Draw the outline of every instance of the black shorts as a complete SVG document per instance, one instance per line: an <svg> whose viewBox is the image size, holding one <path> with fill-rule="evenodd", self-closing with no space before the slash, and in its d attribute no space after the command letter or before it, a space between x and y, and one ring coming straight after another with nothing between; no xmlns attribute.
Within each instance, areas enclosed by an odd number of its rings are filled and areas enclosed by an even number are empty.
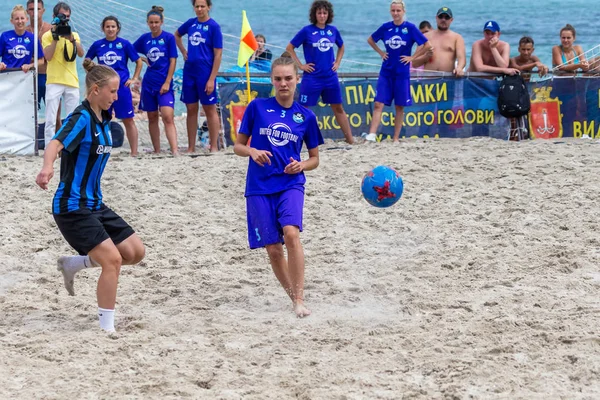
<svg viewBox="0 0 600 400"><path fill-rule="evenodd" d="M93 211L88 209L81 209L63 214L53 214L54 218L59 229L66 240L79 254L86 255L94 248L105 240L110 238L116 246L136 232L118 215L103 204L101 209L97 211Z"/></svg>

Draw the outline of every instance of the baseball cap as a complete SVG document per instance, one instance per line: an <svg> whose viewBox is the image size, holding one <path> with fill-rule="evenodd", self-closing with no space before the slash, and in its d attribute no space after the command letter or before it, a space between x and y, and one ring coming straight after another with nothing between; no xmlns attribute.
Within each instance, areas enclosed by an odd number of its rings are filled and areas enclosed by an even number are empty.
<svg viewBox="0 0 600 400"><path fill-rule="evenodd" d="M447 14L449 17L453 18L453 15L451 9L447 7L442 7L437 11L436 16L439 16L443 14Z"/></svg>
<svg viewBox="0 0 600 400"><path fill-rule="evenodd" d="M497 22L492 20L490 20L486 22L484 26L483 31L490 31L494 33L499 32L500 32L500 28Z"/></svg>

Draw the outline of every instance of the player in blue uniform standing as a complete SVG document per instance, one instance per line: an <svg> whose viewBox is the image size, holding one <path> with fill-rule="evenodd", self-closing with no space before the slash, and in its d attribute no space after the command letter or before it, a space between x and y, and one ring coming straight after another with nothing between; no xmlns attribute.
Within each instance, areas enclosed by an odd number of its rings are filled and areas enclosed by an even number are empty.
<svg viewBox="0 0 600 400"><path fill-rule="evenodd" d="M194 152L198 128L198 115L199 109L198 102L201 103L207 120L210 142L210 152L218 152L218 139L220 127L219 117L216 106L218 99L216 89L216 78L220 65L222 56L223 38L219 24L208 15L212 4L212 0L191 0L196 16L183 23L175 33L176 43L185 60L183 71L183 77L181 101L185 103L187 108L187 117L186 121L188 137L188 152ZM187 51L181 39L184 35L188 35L188 46Z"/></svg>
<svg viewBox="0 0 600 400"><path fill-rule="evenodd" d="M15 26L13 30L3 32L0 36L0 56L2 60L0 63L0 71L9 68L20 68L27 73L30 69L35 67L34 56L34 35L26 31L27 17L26 12L23 6L18 5L13 8L11 15L11 23ZM38 63L43 65L44 61L43 49L38 40Z"/></svg>
<svg viewBox="0 0 600 400"><path fill-rule="evenodd" d="M334 17L332 4L328 1L317 0L312 3L309 14L309 19L311 23L300 30L285 49L304 72L301 83L300 92L300 104L310 108L316 105L320 96L324 103L330 104L336 119L348 143L354 142L348 118L343 108L340 85L337 74L344 52L344 43L340 34L335 26L330 25ZM294 49L302 45L306 63L302 65ZM338 47L337 56L334 56L334 44Z"/></svg>
<svg viewBox="0 0 600 400"><path fill-rule="evenodd" d="M293 302L294 311L298 317L309 316L310 310L304 306L304 254L300 238L302 227L305 177L304 172L317 168L319 161L319 145L324 143L314 112L294 101L295 89L299 78L297 66L288 54L272 62L271 77L275 90L275 97L255 100L247 106L233 151L239 156L250 157L245 190L247 212L248 234L250 248L266 247L273 270L280 283ZM300 153L304 142L307 146L309 158L301 161ZM288 259L284 256L282 243L287 247Z"/></svg>
<svg viewBox="0 0 600 400"><path fill-rule="evenodd" d="M105 33L105 38L94 42L89 49L85 57L84 63L97 58L99 64L110 66L119 74L120 80L120 86L118 94L118 98L113 104L111 108L110 113L114 112L115 117L121 119L125 127L131 151L131 156L137 156L138 152L138 131L134 121L134 110L130 85L139 79L143 63L133 46L128 40L118 37L121 27L119 20L114 16L106 16L101 23L101 30ZM136 66L133 77L130 80L130 75L128 65L129 60L135 62Z"/></svg>
<svg viewBox="0 0 600 400"><path fill-rule="evenodd" d="M390 12L393 20L382 25L369 37L368 42L373 49L382 57L383 61L378 79L372 120L369 132L364 138L368 141L375 142L377 137L376 133L380 123L384 104L389 107L394 101L396 113L393 142L398 142L404 116L404 107L412 105L412 99L410 91L410 64L412 60L425 54L432 48L427 39L414 24L404 20L405 6L403 0L392 0L390 8ZM420 46L412 57L411 54L414 43ZM380 40L384 42L385 51L381 50L377 44Z"/></svg>
<svg viewBox="0 0 600 400"><path fill-rule="evenodd" d="M159 6L154 6L147 14L147 23L151 31L144 34L137 39L133 45L136 51L146 57L148 67L143 77L139 109L148 113L149 131L155 153L160 153L160 147L159 108L172 154L176 156L178 152L177 141L177 134L174 122L174 94L172 81L176 66L177 50L174 34L161 30L164 18L164 9Z"/></svg>
<svg viewBox="0 0 600 400"><path fill-rule="evenodd" d="M52 211L57 225L66 240L81 256L59 257L58 268L63 274L65 287L70 295L74 295L74 279L77 272L88 267L102 267L97 289L98 312L101 328L108 332L114 332L114 312L116 300L118 279L121 266L137 264L145 256L145 248L137 234L122 218L104 204L100 185L101 177L112 150L112 139L110 129L111 116L107 111L117 99L119 87L119 76L112 68L91 62L86 65L88 72L86 79L87 99L69 115L62 126L45 149L43 166L35 181L42 189L47 189L54 172L54 162L61 151L60 182L54 196Z"/></svg>

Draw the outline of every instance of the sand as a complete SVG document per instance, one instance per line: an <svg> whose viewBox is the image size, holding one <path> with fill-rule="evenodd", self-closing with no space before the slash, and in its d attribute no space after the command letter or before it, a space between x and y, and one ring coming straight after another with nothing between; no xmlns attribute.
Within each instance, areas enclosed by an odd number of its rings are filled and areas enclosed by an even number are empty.
<svg viewBox="0 0 600 400"><path fill-rule="evenodd" d="M104 200L136 229L148 249L146 258L139 266L123 268L119 288L115 334L105 335L97 325L95 291L99 270L84 270L75 281L76 297L68 297L55 264L59 256L74 253L60 235L51 216L51 200L59 179L46 192L34 185L41 158L0 156L0 399L92 399L97 398L298 399L592 399L600 397L600 241L598 233L600 187L597 174L599 141L576 140L509 142L484 138L445 140L407 140L398 145L387 143L349 146L329 141L321 148L321 166L308 174L303 241L306 257L306 301L314 315L298 320L270 269L265 250L248 250L243 192L247 161L226 150L216 155L128 157L126 150L115 150L103 178ZM374 209L361 198L360 181L365 172L379 163L393 165L404 177L405 193L399 203L388 209ZM142 148L150 145L144 134Z"/></svg>

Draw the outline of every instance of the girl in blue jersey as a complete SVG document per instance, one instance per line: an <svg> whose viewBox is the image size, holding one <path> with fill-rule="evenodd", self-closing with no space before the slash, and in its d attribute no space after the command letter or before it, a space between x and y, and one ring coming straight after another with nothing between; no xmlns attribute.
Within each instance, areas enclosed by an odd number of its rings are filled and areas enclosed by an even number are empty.
<svg viewBox="0 0 600 400"><path fill-rule="evenodd" d="M164 18L163 14L164 8L154 5L147 15L147 23L151 32L142 35L133 45L136 51L146 57L148 67L143 77L139 110L148 112L149 130L155 153L160 153L159 107L168 141L173 155L178 154L176 128L174 122L174 95L172 82L176 64L177 50L175 39L173 35L162 30L162 26Z"/></svg>
<svg viewBox="0 0 600 400"><path fill-rule="evenodd" d="M384 24L368 38L368 44L382 57L383 61L378 79L372 120L369 133L364 137L368 141L375 142L384 104L389 107L394 101L396 111L393 141L398 142L404 116L404 107L412 105L412 100L410 90L410 64L412 60L427 53L431 47L427 39L414 24L404 20L405 6L403 0L392 0L389 12L394 20ZM420 46L412 57L411 55L412 47L416 43ZM385 51L381 50L377 44L380 40L384 42Z"/></svg>
<svg viewBox="0 0 600 400"><path fill-rule="evenodd" d="M43 166L35 181L42 189L48 189L48 184L54 174L54 161L61 152L60 181L53 200L53 216L66 241L81 255L60 257L58 261L58 269L62 272L66 289L70 295L74 295L74 278L77 272L85 268L102 267L97 289L98 312L101 328L109 332L114 332L114 313L119 273L122 265L133 265L141 261L145 254L144 246L134 230L119 216L103 203L100 180L112 149L110 126L111 115L107 111L118 98L119 76L111 67L90 62L85 65L88 72L86 79L87 99L69 115L60 129L45 149Z"/></svg>
<svg viewBox="0 0 600 400"><path fill-rule="evenodd" d="M96 58L100 64L110 66L119 74L120 80L120 86L118 94L118 98L113 104L110 113L114 112L115 117L121 119L125 127L131 151L131 156L137 156L138 152L138 131L134 121L134 110L130 85L139 79L142 67L142 61L130 42L117 36L122 28L119 21L115 16L106 16L101 23L101 30L105 33L105 38L97 41L92 44L85 57L84 63ZM129 60L135 62L136 66L133 77L130 80L129 70L127 65Z"/></svg>
<svg viewBox="0 0 600 400"><path fill-rule="evenodd" d="M344 43L340 34L335 26L330 25L334 17L332 4L328 1L316 0L312 4L309 14L311 24L301 29L286 47L291 56L304 72L301 83L300 94L300 103L308 108L316 105L320 96L324 103L330 104L336 119L348 143L353 143L353 138L348 118L343 108L342 103L341 91L337 73L340 64L344 53ZM302 65L294 49L302 45L306 63ZM334 57L334 44L338 47L337 56Z"/></svg>
<svg viewBox="0 0 600 400"><path fill-rule="evenodd" d="M210 152L218 152L218 140L220 124L216 106L218 100L216 90L216 76L220 66L222 56L223 38L220 26L214 19L210 18L209 13L212 4L212 0L191 0L196 14L196 18L191 18L179 27L175 34L176 43L185 60L183 71L183 79L181 97L181 101L185 103L187 108L187 117L186 121L188 137L188 147L187 152L194 152L198 128L198 113L199 109L198 102L201 103L207 120L210 142ZM182 37L188 34L188 46L187 51L183 44Z"/></svg>
<svg viewBox="0 0 600 400"><path fill-rule="evenodd" d="M34 35L30 32L26 31L27 17L26 12L23 6L18 5L13 8L11 15L11 23L15 26L13 30L3 32L0 36L0 56L2 60L0 63L0 71L9 68L20 68L27 73L30 69L35 67L34 56ZM43 49L38 40L38 63L43 65L44 61Z"/></svg>
<svg viewBox="0 0 600 400"><path fill-rule="evenodd" d="M310 314L310 310L304 306L304 254L299 234L302 230L305 172L317 168L319 161L318 146L324 142L313 112L294 101L295 89L299 78L297 66L287 52L272 63L271 76L276 95L271 98L254 100L247 106L233 150L239 156L250 157L245 190L247 212L248 234L250 248L266 247L274 273L293 303L294 311L299 318ZM303 144L307 146L309 159L302 161L300 154ZM282 243L287 247L288 259L284 256Z"/></svg>

